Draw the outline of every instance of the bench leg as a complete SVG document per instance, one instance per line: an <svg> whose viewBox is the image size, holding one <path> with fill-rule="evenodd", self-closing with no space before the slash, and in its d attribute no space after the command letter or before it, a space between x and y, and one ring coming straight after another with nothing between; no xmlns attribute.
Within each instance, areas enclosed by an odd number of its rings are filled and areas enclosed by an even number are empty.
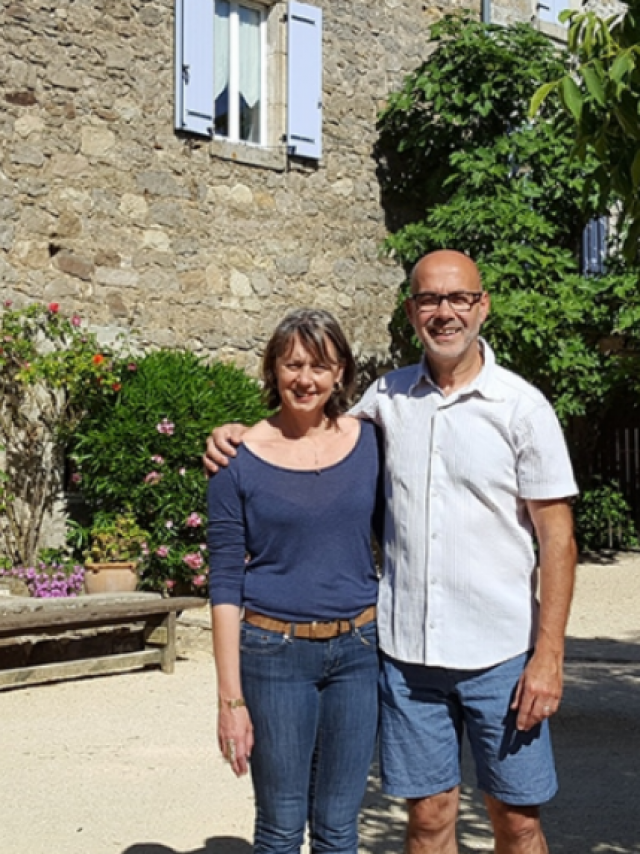
<svg viewBox="0 0 640 854"><path fill-rule="evenodd" d="M161 669L164 673L171 674L174 672L176 659L176 632L177 616L175 610L167 614L162 624L166 629L166 644L161 647Z"/></svg>

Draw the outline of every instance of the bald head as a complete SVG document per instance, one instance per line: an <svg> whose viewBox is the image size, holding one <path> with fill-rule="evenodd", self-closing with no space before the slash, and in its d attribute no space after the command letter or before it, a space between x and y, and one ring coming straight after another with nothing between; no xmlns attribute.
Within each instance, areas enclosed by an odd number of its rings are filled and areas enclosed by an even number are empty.
<svg viewBox="0 0 640 854"><path fill-rule="evenodd" d="M455 290L479 291L482 289L480 272L472 259L460 252L445 249L432 252L422 257L413 267L410 278L410 283L412 294L422 290L435 290L434 284L455 283Z"/></svg>

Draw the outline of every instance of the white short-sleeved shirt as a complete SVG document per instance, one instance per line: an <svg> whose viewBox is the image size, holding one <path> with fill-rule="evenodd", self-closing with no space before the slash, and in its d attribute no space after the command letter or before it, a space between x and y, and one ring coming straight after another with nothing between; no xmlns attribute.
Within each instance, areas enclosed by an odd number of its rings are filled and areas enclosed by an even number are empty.
<svg viewBox="0 0 640 854"><path fill-rule="evenodd" d="M381 648L400 661L461 669L479 669L504 661L533 647L538 630L537 573L532 538L532 525L525 503L527 499L552 500L576 495L577 489L562 431L551 405L538 390L518 376L498 366L491 348L483 340L484 364L480 373L469 385L445 397L431 379L425 362L392 372L373 383L351 414L372 419L383 428L386 452L384 566L380 589L378 620Z"/></svg>

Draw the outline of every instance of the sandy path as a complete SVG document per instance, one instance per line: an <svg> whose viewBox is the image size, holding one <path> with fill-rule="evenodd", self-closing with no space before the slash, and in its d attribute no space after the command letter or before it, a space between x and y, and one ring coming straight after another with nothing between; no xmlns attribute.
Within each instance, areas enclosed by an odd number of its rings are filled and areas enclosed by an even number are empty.
<svg viewBox="0 0 640 854"><path fill-rule="evenodd" d="M183 656L171 678L155 670L0 692L0 854L249 854L253 811L250 781L234 779L215 749L215 685L207 630L184 626L181 631ZM581 565L569 632L566 694L554 728L561 792L545 812L545 824L553 854L640 854L640 558L634 556L607 566ZM380 795L374 767L362 815L362 853L383 854L402 851L403 805ZM460 826L461 853L491 851L490 835L480 802L470 786L465 785Z"/></svg>

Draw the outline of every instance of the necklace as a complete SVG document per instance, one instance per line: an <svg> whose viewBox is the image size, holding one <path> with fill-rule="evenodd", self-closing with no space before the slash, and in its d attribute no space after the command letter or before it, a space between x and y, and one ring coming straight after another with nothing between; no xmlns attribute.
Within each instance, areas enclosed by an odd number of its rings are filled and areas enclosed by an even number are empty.
<svg viewBox="0 0 640 854"><path fill-rule="evenodd" d="M311 444L314 456L314 469L316 475L320 475L322 470L321 470L319 461L318 450L316 445L311 436L307 436Z"/></svg>

